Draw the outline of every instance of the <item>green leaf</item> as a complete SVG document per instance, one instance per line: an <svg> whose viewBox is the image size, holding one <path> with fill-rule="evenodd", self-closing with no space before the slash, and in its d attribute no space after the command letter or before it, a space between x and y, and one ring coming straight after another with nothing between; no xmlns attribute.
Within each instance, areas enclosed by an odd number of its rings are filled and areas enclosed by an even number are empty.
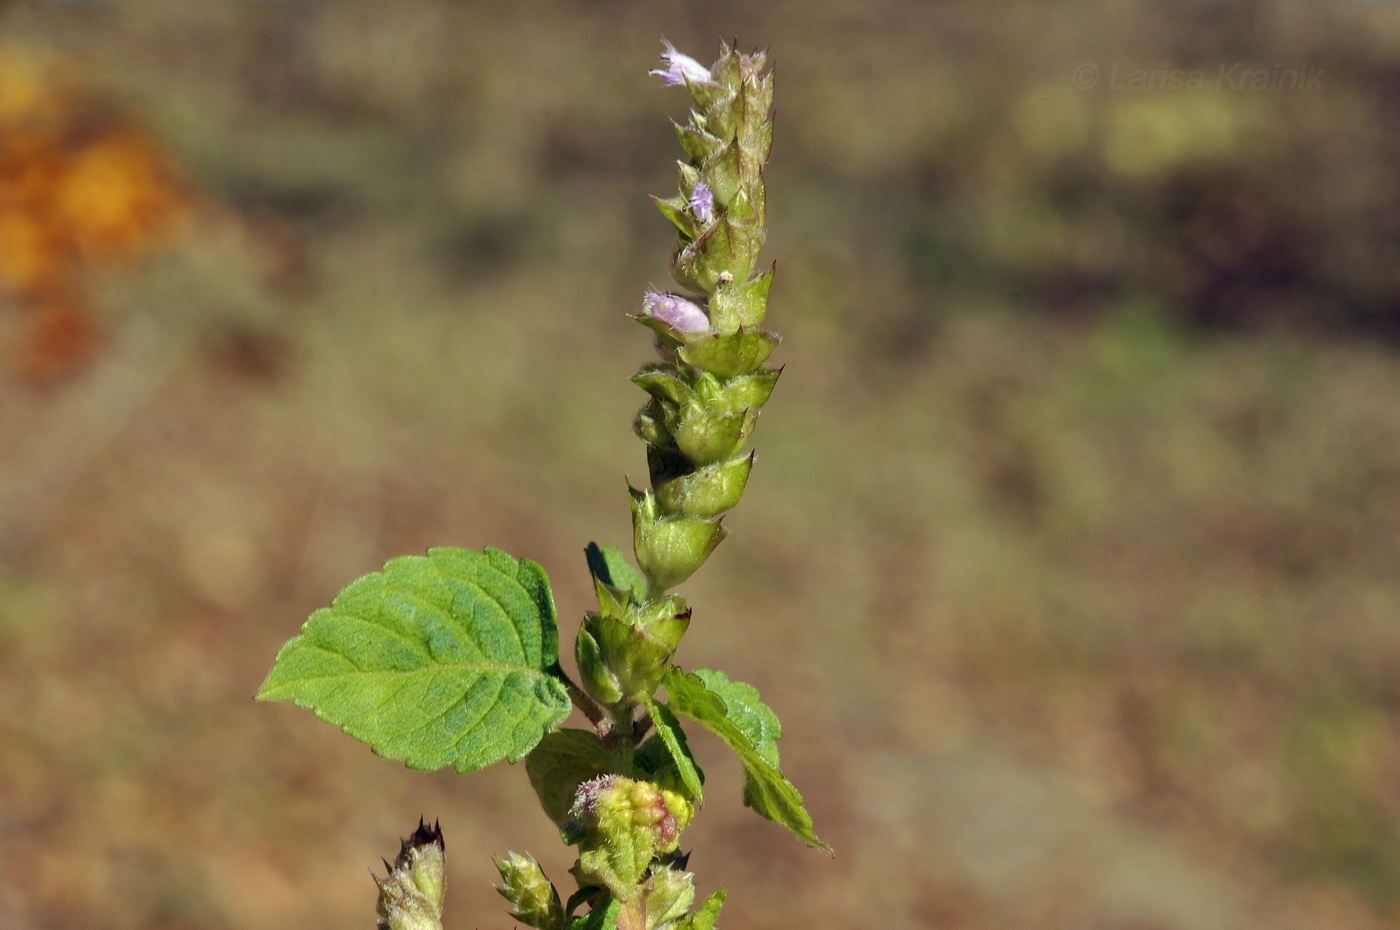
<svg viewBox="0 0 1400 930"><path fill-rule="evenodd" d="M621 907L620 903L611 897L605 897L595 904L588 914L570 921L568 930L614 930Z"/></svg>
<svg viewBox="0 0 1400 930"><path fill-rule="evenodd" d="M708 729L728 745L738 757L745 771L744 803L762 816L786 827L806 843L831 853L831 849L815 835L811 818L804 807L801 794L783 776L778 767L774 729L776 718L750 686L730 681L721 674L704 670L689 675L673 665L663 680L669 696L668 707L677 715L691 719ZM735 710L731 710L725 698L710 688L701 674L712 677L718 688L735 701Z"/></svg>
<svg viewBox="0 0 1400 930"><path fill-rule="evenodd" d="M727 891L720 889L711 894L698 910L678 924L679 930L714 930L720 911L727 897Z"/></svg>
<svg viewBox="0 0 1400 930"><path fill-rule="evenodd" d="M571 894L564 907L566 918L571 927L575 921L573 915L576 910L585 903L598 901L606 891L600 886L586 883ZM581 920L586 918L577 918Z"/></svg>
<svg viewBox="0 0 1400 930"><path fill-rule="evenodd" d="M580 783L611 771L612 755L593 731L565 728L548 733L526 759L526 772L546 813L557 826L561 826L574 802Z"/></svg>
<svg viewBox="0 0 1400 930"><path fill-rule="evenodd" d="M429 550L426 557L399 557L386 563L382 572L365 575L342 590L328 607L311 614L298 635L283 646L257 696L259 700L287 701L310 710L384 756L424 771L451 765L464 774L503 759L518 762L571 712L558 661L557 620L547 577L539 565L490 548L483 553L446 547Z"/></svg>
<svg viewBox="0 0 1400 930"><path fill-rule="evenodd" d="M614 588L625 591L630 591L638 598L644 597L646 590L646 580L632 565L618 546L600 546L595 542L590 542L585 551L588 566L594 577Z"/></svg>
<svg viewBox="0 0 1400 930"><path fill-rule="evenodd" d="M776 742L782 735L782 727L774 711L761 701L760 695L756 688L746 683L730 681L724 672L697 668L692 674L703 681L708 690L717 695L724 701L729 719L743 731L759 754L774 767L779 766L779 754Z"/></svg>
<svg viewBox="0 0 1400 930"><path fill-rule="evenodd" d="M657 736L668 750L671 762L681 782L697 804L703 804L703 775L696 764L688 746L687 739L678 719L667 707L650 697L647 701L647 710L656 729Z"/></svg>
<svg viewBox="0 0 1400 930"><path fill-rule="evenodd" d="M690 799L690 791L682 779L671 751L660 737L654 733L637 748L633 759L633 763L636 773L646 780ZM703 785L705 778L704 772L697 763L693 763L699 782ZM689 752L687 745L684 751Z"/></svg>

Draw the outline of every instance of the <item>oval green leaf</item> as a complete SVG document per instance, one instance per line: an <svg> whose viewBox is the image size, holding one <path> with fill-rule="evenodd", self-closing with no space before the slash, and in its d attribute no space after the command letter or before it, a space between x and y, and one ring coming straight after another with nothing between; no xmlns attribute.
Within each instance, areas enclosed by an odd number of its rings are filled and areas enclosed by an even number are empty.
<svg viewBox="0 0 1400 930"><path fill-rule="evenodd" d="M504 759L517 763L569 714L572 706L559 670L556 613L547 578L541 566L489 548L482 552L444 547L429 550L426 556L394 558L379 572L360 577L306 621L299 635L284 645L257 696L259 700L287 701L308 709L382 755L424 771L450 765L463 774Z"/></svg>

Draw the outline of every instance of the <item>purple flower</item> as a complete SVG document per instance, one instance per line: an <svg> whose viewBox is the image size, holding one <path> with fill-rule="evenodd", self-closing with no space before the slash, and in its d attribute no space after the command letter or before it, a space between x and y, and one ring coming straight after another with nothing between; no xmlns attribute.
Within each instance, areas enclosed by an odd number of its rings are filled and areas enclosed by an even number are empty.
<svg viewBox="0 0 1400 930"><path fill-rule="evenodd" d="M706 332L709 328L709 319L703 310L696 304L682 297L670 294L654 292L645 295L643 309L644 316L661 320L679 332L690 333Z"/></svg>
<svg viewBox="0 0 1400 930"><path fill-rule="evenodd" d="M702 181L697 181L690 196L688 206L695 218L702 224L708 224L714 217L714 198L711 189Z"/></svg>
<svg viewBox="0 0 1400 930"><path fill-rule="evenodd" d="M712 83L712 73L697 61L677 51L671 43L663 39L665 50L661 55L666 68L653 70L648 73L659 77L664 85L685 85L687 78L692 84Z"/></svg>

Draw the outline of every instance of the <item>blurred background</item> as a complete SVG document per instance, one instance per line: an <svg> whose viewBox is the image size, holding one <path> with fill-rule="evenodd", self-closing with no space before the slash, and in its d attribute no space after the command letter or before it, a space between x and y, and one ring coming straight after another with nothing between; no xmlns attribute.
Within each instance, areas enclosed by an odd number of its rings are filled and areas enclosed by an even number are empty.
<svg viewBox="0 0 1400 930"><path fill-rule="evenodd" d="M1390 3L1149 0L711 3L529 0L502 6L438 0L11 0L0 6L0 918L6 930L372 926L375 891L366 872L425 816L441 819L450 855L449 927L509 926L489 856L528 848L560 879L570 863L520 771L501 765L469 777L407 772L295 708L251 701L279 645L351 578L429 545L496 546L543 563L555 583L567 643L589 600L583 545L630 538L623 475L646 468L629 420L644 397L626 378L651 354L649 334L626 319L649 285L665 286L672 233L645 195L672 193L684 94L650 79L663 36L708 62L721 35L773 51L778 85L768 258L780 261L771 314L787 372L755 439L761 460L726 543L686 590L696 614L682 658L756 684L785 721L784 764L838 855L832 862L740 807L738 770L712 739L694 738L712 798L688 836L701 889L731 888L724 927L1171 930L1397 927L1400 913L1400 7Z"/></svg>

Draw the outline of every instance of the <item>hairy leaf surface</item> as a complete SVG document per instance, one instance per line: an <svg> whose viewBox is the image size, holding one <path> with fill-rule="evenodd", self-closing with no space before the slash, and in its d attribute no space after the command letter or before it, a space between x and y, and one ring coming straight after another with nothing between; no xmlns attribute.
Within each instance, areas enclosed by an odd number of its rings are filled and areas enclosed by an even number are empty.
<svg viewBox="0 0 1400 930"><path fill-rule="evenodd" d="M579 784L609 771L612 761L611 753L593 731L565 728L548 733L526 759L526 771L544 810L557 826L562 824L574 802Z"/></svg>
<svg viewBox="0 0 1400 930"><path fill-rule="evenodd" d="M721 698L726 706L728 717L749 739L758 753L775 768L779 766L779 754L776 742L782 735L781 723L773 710L762 702L758 689L746 683L731 681L724 672L705 669L697 669L692 673L704 683L707 689Z"/></svg>
<svg viewBox="0 0 1400 930"><path fill-rule="evenodd" d="M618 925L618 918L621 907L620 903L610 897L605 897L594 904L589 913L581 917L575 918L569 922L569 930L615 930Z"/></svg>
<svg viewBox="0 0 1400 930"><path fill-rule="evenodd" d="M299 635L284 645L258 695L259 700L287 701L308 709L386 757L425 771L450 765L463 774L504 759L517 762L570 713L571 703L560 677L555 609L546 574L538 565L489 548L482 552L444 547L429 550L427 555L394 558L380 571L354 581L306 621Z"/></svg>
<svg viewBox="0 0 1400 930"><path fill-rule="evenodd" d="M713 892L696 912L690 915L680 922L680 930L713 930L718 919L718 916L727 896L727 892L723 889Z"/></svg>
<svg viewBox="0 0 1400 930"><path fill-rule="evenodd" d="M668 751L671 764L690 797L698 804L703 804L703 775L696 764L689 748L685 734L678 719L664 704L650 698L647 701L647 709L658 736Z"/></svg>
<svg viewBox="0 0 1400 930"><path fill-rule="evenodd" d="M776 735L771 734L778 720L771 710L758 699L757 692L748 685L729 681L724 674L703 670L688 675L674 665L663 680L669 698L667 705L675 714L694 720L716 735L735 752L745 771L744 803L762 816L786 827L806 843L830 853L830 848L815 835L811 818L804 807L801 794L782 774L777 765ZM736 710L732 711L722 694L712 689L703 676L707 676L735 702Z"/></svg>
<svg viewBox="0 0 1400 930"><path fill-rule="evenodd" d="M644 595L646 590L646 580L630 562L618 547L609 545L600 546L596 543L590 543L585 551L587 562L593 575L606 584L621 591L629 591L639 597Z"/></svg>

